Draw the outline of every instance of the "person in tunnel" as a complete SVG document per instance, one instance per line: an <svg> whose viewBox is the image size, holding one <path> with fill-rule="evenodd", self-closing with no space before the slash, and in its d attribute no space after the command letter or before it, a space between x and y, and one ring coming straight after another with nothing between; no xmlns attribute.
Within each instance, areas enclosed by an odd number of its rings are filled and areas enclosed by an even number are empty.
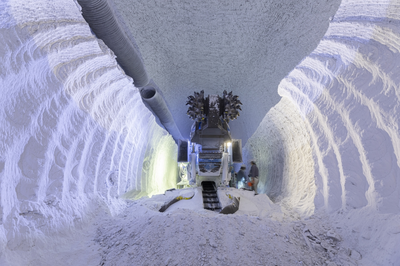
<svg viewBox="0 0 400 266"><path fill-rule="evenodd" d="M243 186L244 183L245 185L246 179L245 171L246 167L245 165L242 165L240 169L236 174L236 188L239 188L239 186Z"/></svg>
<svg viewBox="0 0 400 266"><path fill-rule="evenodd" d="M250 171L248 176L251 178L252 186L253 191L254 189L255 195L258 195L257 188L257 187L259 180L259 171L257 166L255 162L256 161L251 161L251 166Z"/></svg>

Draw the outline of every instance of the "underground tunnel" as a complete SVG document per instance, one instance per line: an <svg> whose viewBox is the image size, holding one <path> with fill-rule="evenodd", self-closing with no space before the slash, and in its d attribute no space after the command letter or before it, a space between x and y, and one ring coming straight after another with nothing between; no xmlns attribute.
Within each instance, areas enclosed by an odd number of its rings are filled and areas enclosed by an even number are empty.
<svg viewBox="0 0 400 266"><path fill-rule="evenodd" d="M0 126L0 265L347 265L399 265L400 217L400 0L363 1L359 0L311 1L195 1L59 0L5 0L0 3ZM203 209L196 186L178 189L178 142L189 139L192 122L186 114L186 98L197 90L211 95L233 90L243 103L240 116L230 123L232 138L241 139L243 146L243 164L250 168L250 160L256 161L259 169L259 195L229 187L219 189L221 204L229 204L232 196L241 198L237 213L225 215ZM188 191L196 192L192 199L179 201L162 214L157 210L171 197L184 197ZM151 107L156 96L160 112Z"/></svg>

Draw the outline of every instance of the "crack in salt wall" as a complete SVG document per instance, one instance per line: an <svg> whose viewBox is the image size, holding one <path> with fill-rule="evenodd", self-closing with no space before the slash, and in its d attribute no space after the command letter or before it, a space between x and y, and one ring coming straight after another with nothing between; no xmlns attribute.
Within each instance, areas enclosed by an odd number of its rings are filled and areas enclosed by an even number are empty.
<svg viewBox="0 0 400 266"><path fill-rule="evenodd" d="M88 216L97 200L105 201L112 213L117 213L123 205L117 198L128 191L141 191L144 196L162 192L176 185L177 169L176 157L177 147L171 136L155 122L155 118L142 103L139 91L132 84L132 79L126 76L117 64L113 53L91 33L90 29L82 17L78 5L73 1L31 1L19 2L1 2L0 7L0 86L2 94L0 101L0 240L1 245L7 244L8 248L27 248L35 242L29 240L29 236L76 223Z"/></svg>
<svg viewBox="0 0 400 266"><path fill-rule="evenodd" d="M260 164L274 162L275 166L261 170L263 183L261 187L268 194L280 200L279 196L296 207L293 197L297 197L298 193L286 193L285 179L298 179L298 174L292 171L286 172L282 171L288 164L292 164L292 157L297 156L298 148L290 152L286 151L288 144L299 141L285 134L290 130L299 129L302 135L308 135L315 169L311 172L308 164L298 165L297 172L306 173L315 178L315 199L313 193L314 182L298 183L297 189L305 191L304 198L309 199L310 211L313 206L331 211L356 209L366 207L385 213L400 213L400 135L399 131L400 115L400 67L400 5L398 1L383 1L342 1L341 5L330 25L327 32L316 49L297 66L280 84L278 90L283 99L265 118L257 131L249 140L248 156L261 160ZM272 145L266 142L273 134L282 135L280 145ZM288 99L295 104L298 115L293 112L286 103ZM287 118L276 111L285 109L283 113L288 116L294 116ZM261 145L259 138L265 138L265 143ZM280 193L274 188L282 185ZM293 125L288 126L286 121L292 121ZM296 116L303 122L296 122ZM264 159L262 153L269 154Z"/></svg>

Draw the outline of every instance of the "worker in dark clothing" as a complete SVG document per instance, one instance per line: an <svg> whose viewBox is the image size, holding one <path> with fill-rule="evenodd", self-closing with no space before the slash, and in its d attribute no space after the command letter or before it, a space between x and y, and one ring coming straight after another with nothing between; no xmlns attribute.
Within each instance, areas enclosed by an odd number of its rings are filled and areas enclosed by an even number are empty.
<svg viewBox="0 0 400 266"><path fill-rule="evenodd" d="M243 185L246 181L246 176L245 172L246 166L244 165L243 164L238 172L237 171L236 178L236 188L239 188L240 181Z"/></svg>
<svg viewBox="0 0 400 266"><path fill-rule="evenodd" d="M251 166L249 174L250 179L251 177L252 187L253 191L254 189L255 195L258 195L257 188L257 187L259 180L259 171L257 166L255 162L256 161L251 161Z"/></svg>

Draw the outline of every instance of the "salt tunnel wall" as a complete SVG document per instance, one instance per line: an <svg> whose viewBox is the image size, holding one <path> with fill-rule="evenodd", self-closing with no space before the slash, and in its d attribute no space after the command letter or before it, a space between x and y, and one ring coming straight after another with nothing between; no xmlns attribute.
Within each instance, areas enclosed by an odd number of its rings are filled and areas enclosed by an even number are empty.
<svg viewBox="0 0 400 266"><path fill-rule="evenodd" d="M92 34L74 1L36 1L4 1L0 2L0 86L1 90L0 107L0 245L6 244L11 248L20 248L17 235L54 229L84 219L91 210L90 206L99 199L107 204L111 212L118 212L123 206L120 196L127 192L133 196L161 192L174 185L176 173L176 145L166 131L157 125L154 118L141 101L138 90L118 66L111 51ZM277 89L283 100L270 110L244 148L246 159L256 159L260 168L260 189L273 199L289 206L307 216L319 209L332 213L338 210L346 211L369 208L379 213L399 213L400 189L399 185L400 145L399 129L400 75L400 1L343 1L326 34L316 49L297 66L280 84Z"/></svg>
<svg viewBox="0 0 400 266"><path fill-rule="evenodd" d="M118 212L124 205L118 199L127 192L131 198L161 192L176 186L177 166L177 147L171 136L155 122L155 118L142 102L139 91L132 84L132 79L125 75L116 62L113 53L98 39L94 36L82 16L78 5L73 1L1 1L0 6L0 93L0 245L7 244L10 249L23 248L20 236L27 236L31 233L53 230L85 219L96 202L104 202L112 213Z"/></svg>
<svg viewBox="0 0 400 266"><path fill-rule="evenodd" d="M281 81L278 90L283 99L266 116L255 133L245 145L247 159L253 158L259 162L260 172L260 189L268 194L272 199L281 200L304 214L311 214L317 209L324 209L329 212L367 208L380 213L399 213L400 203L400 62L400 1L355 1L343 0L326 33L317 48Z"/></svg>

